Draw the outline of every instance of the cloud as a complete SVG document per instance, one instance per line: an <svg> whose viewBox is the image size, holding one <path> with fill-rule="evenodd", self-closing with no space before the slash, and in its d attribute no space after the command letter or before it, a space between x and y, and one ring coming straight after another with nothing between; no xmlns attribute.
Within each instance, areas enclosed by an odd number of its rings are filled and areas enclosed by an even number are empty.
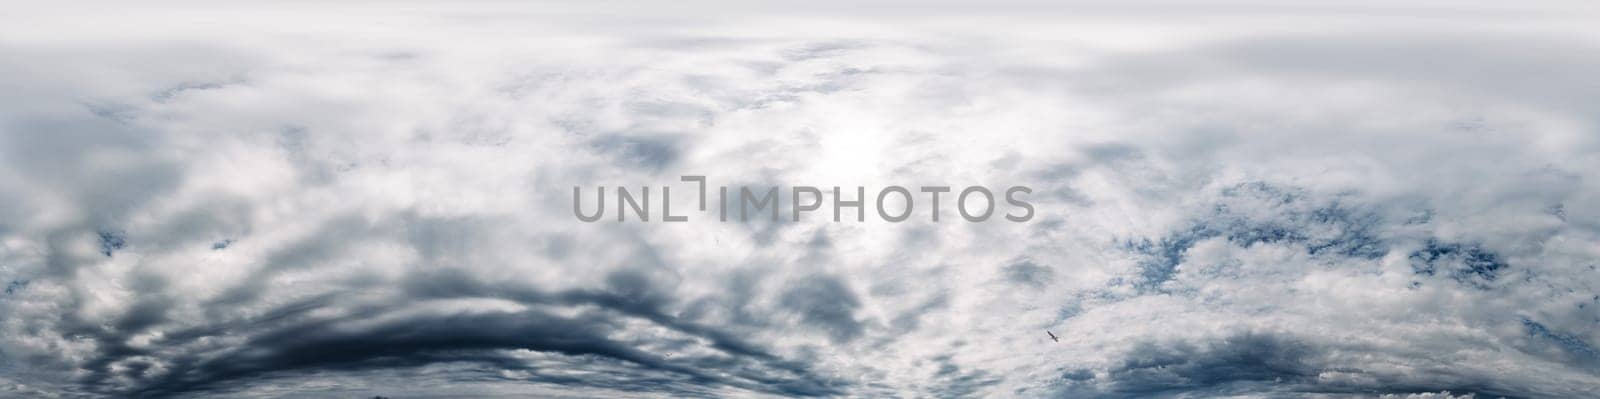
<svg viewBox="0 0 1600 399"><path fill-rule="evenodd" d="M573 4L556 14L509 4L420 4L404 10L362 5L213 6L184 14L173 5L75 10L40 6L0 17L0 330L0 397L543 396L700 397L803 396L1069 397L1214 396L1572 397L1596 387L1597 217L1593 66L1586 16L1562 5L1425 7L1149 6L1002 4L971 17L964 6L938 3L908 14L888 5L845 14L835 3L801 9L711 3L618 9ZM711 187L819 186L1030 186L1037 215L1030 223L963 223L945 200L939 224L919 205L908 222L832 222L828 215L777 222L717 222L715 212L688 211L691 223L582 222L573 217L571 187L670 187L675 212L699 199L683 175L705 175Z"/></svg>

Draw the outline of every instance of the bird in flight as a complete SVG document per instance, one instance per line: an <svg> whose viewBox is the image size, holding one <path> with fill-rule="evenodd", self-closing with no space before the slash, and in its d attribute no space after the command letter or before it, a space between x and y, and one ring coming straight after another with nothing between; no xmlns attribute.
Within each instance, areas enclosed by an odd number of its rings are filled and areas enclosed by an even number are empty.
<svg viewBox="0 0 1600 399"><path fill-rule="evenodd" d="M1055 342L1059 342L1059 338L1049 331L1047 329L1047 335Z"/></svg>

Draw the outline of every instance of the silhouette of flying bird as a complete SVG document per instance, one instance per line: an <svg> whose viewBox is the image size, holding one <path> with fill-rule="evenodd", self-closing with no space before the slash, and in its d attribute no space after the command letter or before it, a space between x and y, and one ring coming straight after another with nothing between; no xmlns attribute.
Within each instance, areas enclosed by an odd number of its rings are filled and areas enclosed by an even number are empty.
<svg viewBox="0 0 1600 399"><path fill-rule="evenodd" d="M1059 341L1058 337L1054 335L1054 334L1047 330L1047 335L1049 335L1050 339L1055 342L1059 342Z"/></svg>

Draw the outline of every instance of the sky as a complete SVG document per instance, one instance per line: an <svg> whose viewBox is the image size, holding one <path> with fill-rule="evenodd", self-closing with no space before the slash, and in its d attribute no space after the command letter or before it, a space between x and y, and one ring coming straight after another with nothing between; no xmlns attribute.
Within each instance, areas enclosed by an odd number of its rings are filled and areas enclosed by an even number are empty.
<svg viewBox="0 0 1600 399"><path fill-rule="evenodd" d="M1064 398L1201 397L1583 398L1600 384L1600 112L1600 9L1578 2L996 2L621 3L615 2L377 2L11 4L0 15L0 353L0 396L25 398L934 397ZM695 204L695 191L680 176L706 176L708 186L738 188L937 186L1031 187L1032 220L965 222L946 203L938 223L920 202L906 222L832 220L825 211L796 220L719 221L686 205L688 223L581 221L573 214L573 188L672 186L673 204Z"/></svg>

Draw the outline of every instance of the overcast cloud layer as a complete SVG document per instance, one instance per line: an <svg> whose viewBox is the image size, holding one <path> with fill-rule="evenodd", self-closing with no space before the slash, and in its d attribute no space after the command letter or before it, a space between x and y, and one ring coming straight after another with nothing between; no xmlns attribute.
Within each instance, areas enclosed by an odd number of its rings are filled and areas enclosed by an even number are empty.
<svg viewBox="0 0 1600 399"><path fill-rule="evenodd" d="M1180 4L821 4L776 8L696 2L674 5L465 3L5 7L0 27L0 397L353 397L633 396L1072 397L1219 396L1584 397L1600 385L1600 34L1594 9L1573 5L1335 3L1316 7L1276 3ZM1032 186L1037 216L1030 222L961 223L951 207L933 224L923 206L909 222L832 222L825 212L797 222L721 223L695 212L690 223L580 223L572 214L572 187L674 185L674 204L695 203L680 175L707 175L711 186Z"/></svg>

